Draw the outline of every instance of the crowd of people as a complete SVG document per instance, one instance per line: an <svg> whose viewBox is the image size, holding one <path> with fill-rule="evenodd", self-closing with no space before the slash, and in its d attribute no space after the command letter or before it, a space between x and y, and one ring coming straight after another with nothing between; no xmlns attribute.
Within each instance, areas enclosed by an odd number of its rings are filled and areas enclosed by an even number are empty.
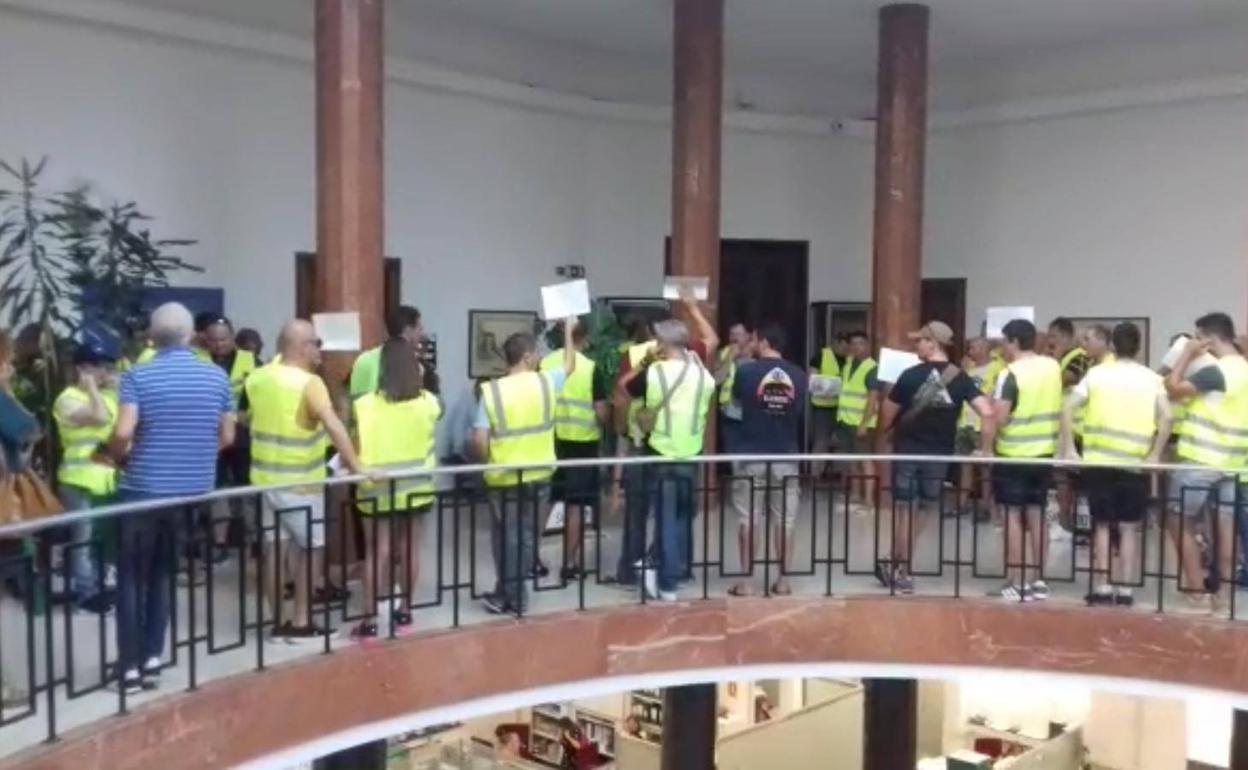
<svg viewBox="0 0 1248 770"><path fill-rule="evenodd" d="M850 459L810 470L838 480L848 507L860 515L875 510L879 487L895 501L891 543L877 561L876 578L899 594L912 593L914 544L949 505L1004 520L1007 581L994 593L1012 601L1044 600L1049 529L1043 509L1055 484L1062 517L1069 521L1076 492L1087 499L1093 519L1091 603L1127 605L1139 576L1140 531L1151 495L1146 463L1175 459L1188 467L1171 477L1166 527L1182 557L1182 586L1187 602L1206 609L1226 601L1234 573L1238 469L1248 464L1248 371L1229 316L1216 312L1200 318L1174 366L1157 373L1141 363L1141 331L1131 323L1089 329L1079 340L1069 320L1057 318L1042 335L1027 319L1008 322L998 339L973 338L955 363L955 332L936 320L909 335L920 362L886 384L863 331L837 337L801 366L781 326L732 324L725 345L694 297L684 296L674 317L636 327L611 382L585 352L587 332L574 318L559 323L560 344L546 355L534 334L515 334L502 344L506 373L477 383L445 409L435 372L421 360L423 330L419 311L404 305L387 319L388 340L356 357L342 401L320 376L320 341L310 322L286 322L266 363L259 334L171 302L152 312L146 345L129 362L95 341L77 346L72 379L51 408L61 452L54 480L65 510L202 495L221 487L284 485L261 496L258 530L248 525L238 500L218 500L200 513L207 559L223 559L239 543L260 550L265 572L254 583L277 641L295 643L329 634L312 616L316 601L344 599L343 586L318 584L326 542L324 480L335 471L363 476L353 494L366 545L362 582L366 617L350 632L361 639L379 635L379 622L410 626L422 517L434 507L437 491L428 470L441 463L488 463L481 480L492 514L491 540L496 582L483 604L492 613L525 613L530 577L547 573L534 540L553 501L564 506L563 582L583 576L582 527L586 509L601 506L608 471L598 466L550 467L555 460L615 456L662 457L664 463L624 464L616 486L624 492L620 558L604 581L644 591L652 600L673 601L689 572L691 523L697 514L698 465L710 424L718 422L721 452L737 456L725 492L737 518L739 561L750 566L762 541L771 543L773 564L790 565L804 469L797 460L750 461L748 456L797 456L806 425L814 452L849 454ZM130 693L158 686L178 556L187 546L179 518L156 511L99 522L119 529L105 534L87 521L72 528L63 560L69 598L86 612L117 612L119 683ZM0 444L8 471L20 470L40 425L14 398L11 345L0 345ZM871 456L894 455L886 485L875 485ZM791 592L784 569L776 569L767 593ZM1197 536L1215 545L1211 568L1206 570ZM1053 458L1087 463L1087 468L1052 470ZM759 587L745 577L730 589L737 597ZM958 456L1003 458L1000 463L954 463Z"/></svg>

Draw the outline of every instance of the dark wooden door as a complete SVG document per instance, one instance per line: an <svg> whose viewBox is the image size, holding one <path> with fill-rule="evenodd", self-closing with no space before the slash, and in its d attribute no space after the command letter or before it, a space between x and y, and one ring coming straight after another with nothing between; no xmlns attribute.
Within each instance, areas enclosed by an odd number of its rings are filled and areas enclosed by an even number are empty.
<svg viewBox="0 0 1248 770"><path fill-rule="evenodd" d="M314 311L316 276L315 252L296 252L295 283L296 290L295 305L297 318L310 319ZM389 318L392 312L396 310L401 303L401 259L392 257L384 259L384 301L383 318Z"/></svg>
<svg viewBox="0 0 1248 770"><path fill-rule="evenodd" d="M808 243L795 241L723 240L721 246L720 277L718 303L718 321L722 338L726 339L728 328L740 321L755 330L766 323L775 323L784 328L788 342L785 357L803 366L807 351Z"/></svg>
<svg viewBox="0 0 1248 770"><path fill-rule="evenodd" d="M936 320L942 321L950 326L955 335L955 347L950 353L951 360L958 361L963 350L964 337L966 325L966 296L967 282L965 278L931 278L922 280L921 291L921 323Z"/></svg>

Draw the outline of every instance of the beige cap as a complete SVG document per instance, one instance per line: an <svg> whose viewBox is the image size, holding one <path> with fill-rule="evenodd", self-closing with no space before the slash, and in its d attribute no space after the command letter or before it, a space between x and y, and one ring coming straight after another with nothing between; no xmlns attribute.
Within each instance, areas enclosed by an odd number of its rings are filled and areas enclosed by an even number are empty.
<svg viewBox="0 0 1248 770"><path fill-rule="evenodd" d="M908 335L910 339L931 339L943 346L948 346L953 344L954 338L954 334L951 328L946 324L940 321L931 321L918 330Z"/></svg>

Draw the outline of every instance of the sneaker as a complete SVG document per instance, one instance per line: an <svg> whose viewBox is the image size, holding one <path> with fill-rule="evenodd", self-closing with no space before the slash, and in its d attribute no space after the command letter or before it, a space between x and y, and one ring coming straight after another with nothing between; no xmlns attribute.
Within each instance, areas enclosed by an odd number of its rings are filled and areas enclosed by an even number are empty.
<svg viewBox="0 0 1248 770"><path fill-rule="evenodd" d="M564 566L560 572L560 577L563 582L574 582L579 581L584 574L584 571L575 566Z"/></svg>
<svg viewBox="0 0 1248 770"><path fill-rule="evenodd" d="M129 669L124 672L119 686L127 695L134 695L142 692L144 688L144 681L138 669Z"/></svg>
<svg viewBox="0 0 1248 770"><path fill-rule="evenodd" d="M895 571L892 580L893 588L897 594L910 595L914 594L914 585L913 578L903 570L899 570Z"/></svg>
<svg viewBox="0 0 1248 770"><path fill-rule="evenodd" d="M874 576L881 586L886 588L890 586L891 582L891 578L886 567L886 562L877 560L875 564L874 572Z"/></svg>
<svg viewBox="0 0 1248 770"><path fill-rule="evenodd" d="M411 613L405 610L396 610L391 614L392 623L397 627L407 627L412 625L413 621Z"/></svg>
<svg viewBox="0 0 1248 770"><path fill-rule="evenodd" d="M76 609L82 612L105 616L110 614L114 608L114 604L113 597L108 593L102 592L94 595L78 603Z"/></svg>
<svg viewBox="0 0 1248 770"><path fill-rule="evenodd" d="M542 562L538 561L534 565L530 572L530 576L534 578L545 578L549 576L549 568Z"/></svg>
<svg viewBox="0 0 1248 770"><path fill-rule="evenodd" d="M364 620L352 629L350 633L351 638L356 640L376 638L379 632L378 626L376 622L369 620Z"/></svg>
<svg viewBox="0 0 1248 770"><path fill-rule="evenodd" d="M659 590L657 586L657 569L648 566L643 569L643 584L645 593L647 598L653 599L659 597Z"/></svg>
<svg viewBox="0 0 1248 770"><path fill-rule="evenodd" d="M277 640L294 645L318 641L323 637L334 632L334 628L324 629L314 623L297 626L288 621L274 631L273 638Z"/></svg>
<svg viewBox="0 0 1248 770"><path fill-rule="evenodd" d="M313 602L317 604L337 603L346 601L351 595L349 590L333 585L327 585L316 589L313 593ZM293 598L293 583L290 590Z"/></svg>
<svg viewBox="0 0 1248 770"><path fill-rule="evenodd" d="M1214 611L1210 594L1199 592L1185 592L1181 594L1182 598L1178 608L1179 612L1185 612L1203 614L1208 614Z"/></svg>
<svg viewBox="0 0 1248 770"><path fill-rule="evenodd" d="M1050 595L1050 590L1044 580L1036 580L1029 584L1026 589L1030 594L1032 600L1039 601L1044 601L1048 599Z"/></svg>
<svg viewBox="0 0 1248 770"><path fill-rule="evenodd" d="M484 608L488 613L496 615L509 614L514 614L515 612L511 605L502 595L494 594L487 594L482 597L482 603Z"/></svg>
<svg viewBox="0 0 1248 770"><path fill-rule="evenodd" d="M668 602L674 602L678 600L677 592L672 591L659 591L657 597L659 601Z"/></svg>
<svg viewBox="0 0 1248 770"><path fill-rule="evenodd" d="M1089 606L1106 606L1115 604L1115 594L1098 590L1090 593L1085 596L1085 603Z"/></svg>
<svg viewBox="0 0 1248 770"><path fill-rule="evenodd" d="M1133 606L1134 600L1131 589L1119 589L1113 600L1113 603L1118 606L1129 607Z"/></svg>
<svg viewBox="0 0 1248 770"><path fill-rule="evenodd" d="M155 683L159 682L162 674L163 664L159 657L153 656L145 661L142 667L142 675L145 680L150 680Z"/></svg>
<svg viewBox="0 0 1248 770"><path fill-rule="evenodd" d="M1030 591L1025 587L1021 588L1012 583L1006 583L996 590L989 592L989 596L1003 599L1008 601L1021 602L1031 601Z"/></svg>

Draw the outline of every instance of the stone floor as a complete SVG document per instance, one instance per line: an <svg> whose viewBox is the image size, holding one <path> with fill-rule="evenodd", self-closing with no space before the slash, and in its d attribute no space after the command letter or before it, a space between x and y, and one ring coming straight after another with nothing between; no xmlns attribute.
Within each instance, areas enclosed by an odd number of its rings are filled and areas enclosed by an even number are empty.
<svg viewBox="0 0 1248 770"><path fill-rule="evenodd" d="M56 678L72 677L75 690L97 687L96 691L68 699L65 685L55 687L55 732L62 732L118 712L118 691L104 681L103 655L114 659L114 619L54 609L51 617L27 615L22 604L8 595L0 601L0 662L6 684L21 686L32 662L26 641L33 641L33 661L39 682L47 681L49 645ZM257 612L250 588L255 576L249 560L246 591L240 591L239 556L235 557L213 571L211 593L203 576L194 592L181 581L177 599L177 639L187 639L193 615L195 635L203 637L211 626L212 639L178 647L158 690L127 698L131 707L188 687L193 673L197 683L255 669L261 655L266 666L325 651L325 639L298 645L279 643L240 626L240 616L254 622ZM890 513L852 508L823 491L803 494L796 530L791 582L794 593L817 596L829 591L838 596L888 593L871 574L874 553L887 551ZM444 512L440 543L434 518L425 519L416 602L439 602L414 611L415 624L404 633L491 621L468 587L448 588L453 582L472 583L479 594L493 582L487 512L479 508L472 527L462 515L457 538L450 510ZM1001 585L1003 529L991 520L976 524L972 515L945 517L940 528L930 524L918 539L915 558L916 594L986 599L987 594ZM737 517L708 496L694 525L695 559L694 579L680 588L681 599L725 595L738 580ZM529 613L550 613L584 606L597 608L642 601L639 592L602 584L594 576L561 588L555 576L540 581L543 589L532 594ZM1071 537L1055 526L1046 572L1055 602L1082 603L1088 587L1086 547L1074 548ZM0 755L47 739L50 728L47 690L38 693L32 714L23 706L5 708L1 718L12 723L0 728ZM604 574L612 572L620 547L619 519L607 514L601 531L588 533L587 565L602 565ZM328 638L330 650L356 644L348 632L361 612L358 580L347 579L353 596L346 606L328 609L335 632ZM1174 573L1174 549L1161 547L1160 531L1154 524L1146 532L1146 571L1156 573L1163 551L1168 574ZM1156 611L1159 593L1156 579L1146 579L1136 596L1134 612ZM563 550L559 536L547 536L540 543L541 556L557 576ZM1161 594L1166 610L1185 610L1171 578ZM764 565L756 563L750 584L756 593L764 591ZM391 629L383 622L379 639L362 643L382 645ZM67 651L72 650L72 667L67 669ZM774 581L777 565L766 568Z"/></svg>

